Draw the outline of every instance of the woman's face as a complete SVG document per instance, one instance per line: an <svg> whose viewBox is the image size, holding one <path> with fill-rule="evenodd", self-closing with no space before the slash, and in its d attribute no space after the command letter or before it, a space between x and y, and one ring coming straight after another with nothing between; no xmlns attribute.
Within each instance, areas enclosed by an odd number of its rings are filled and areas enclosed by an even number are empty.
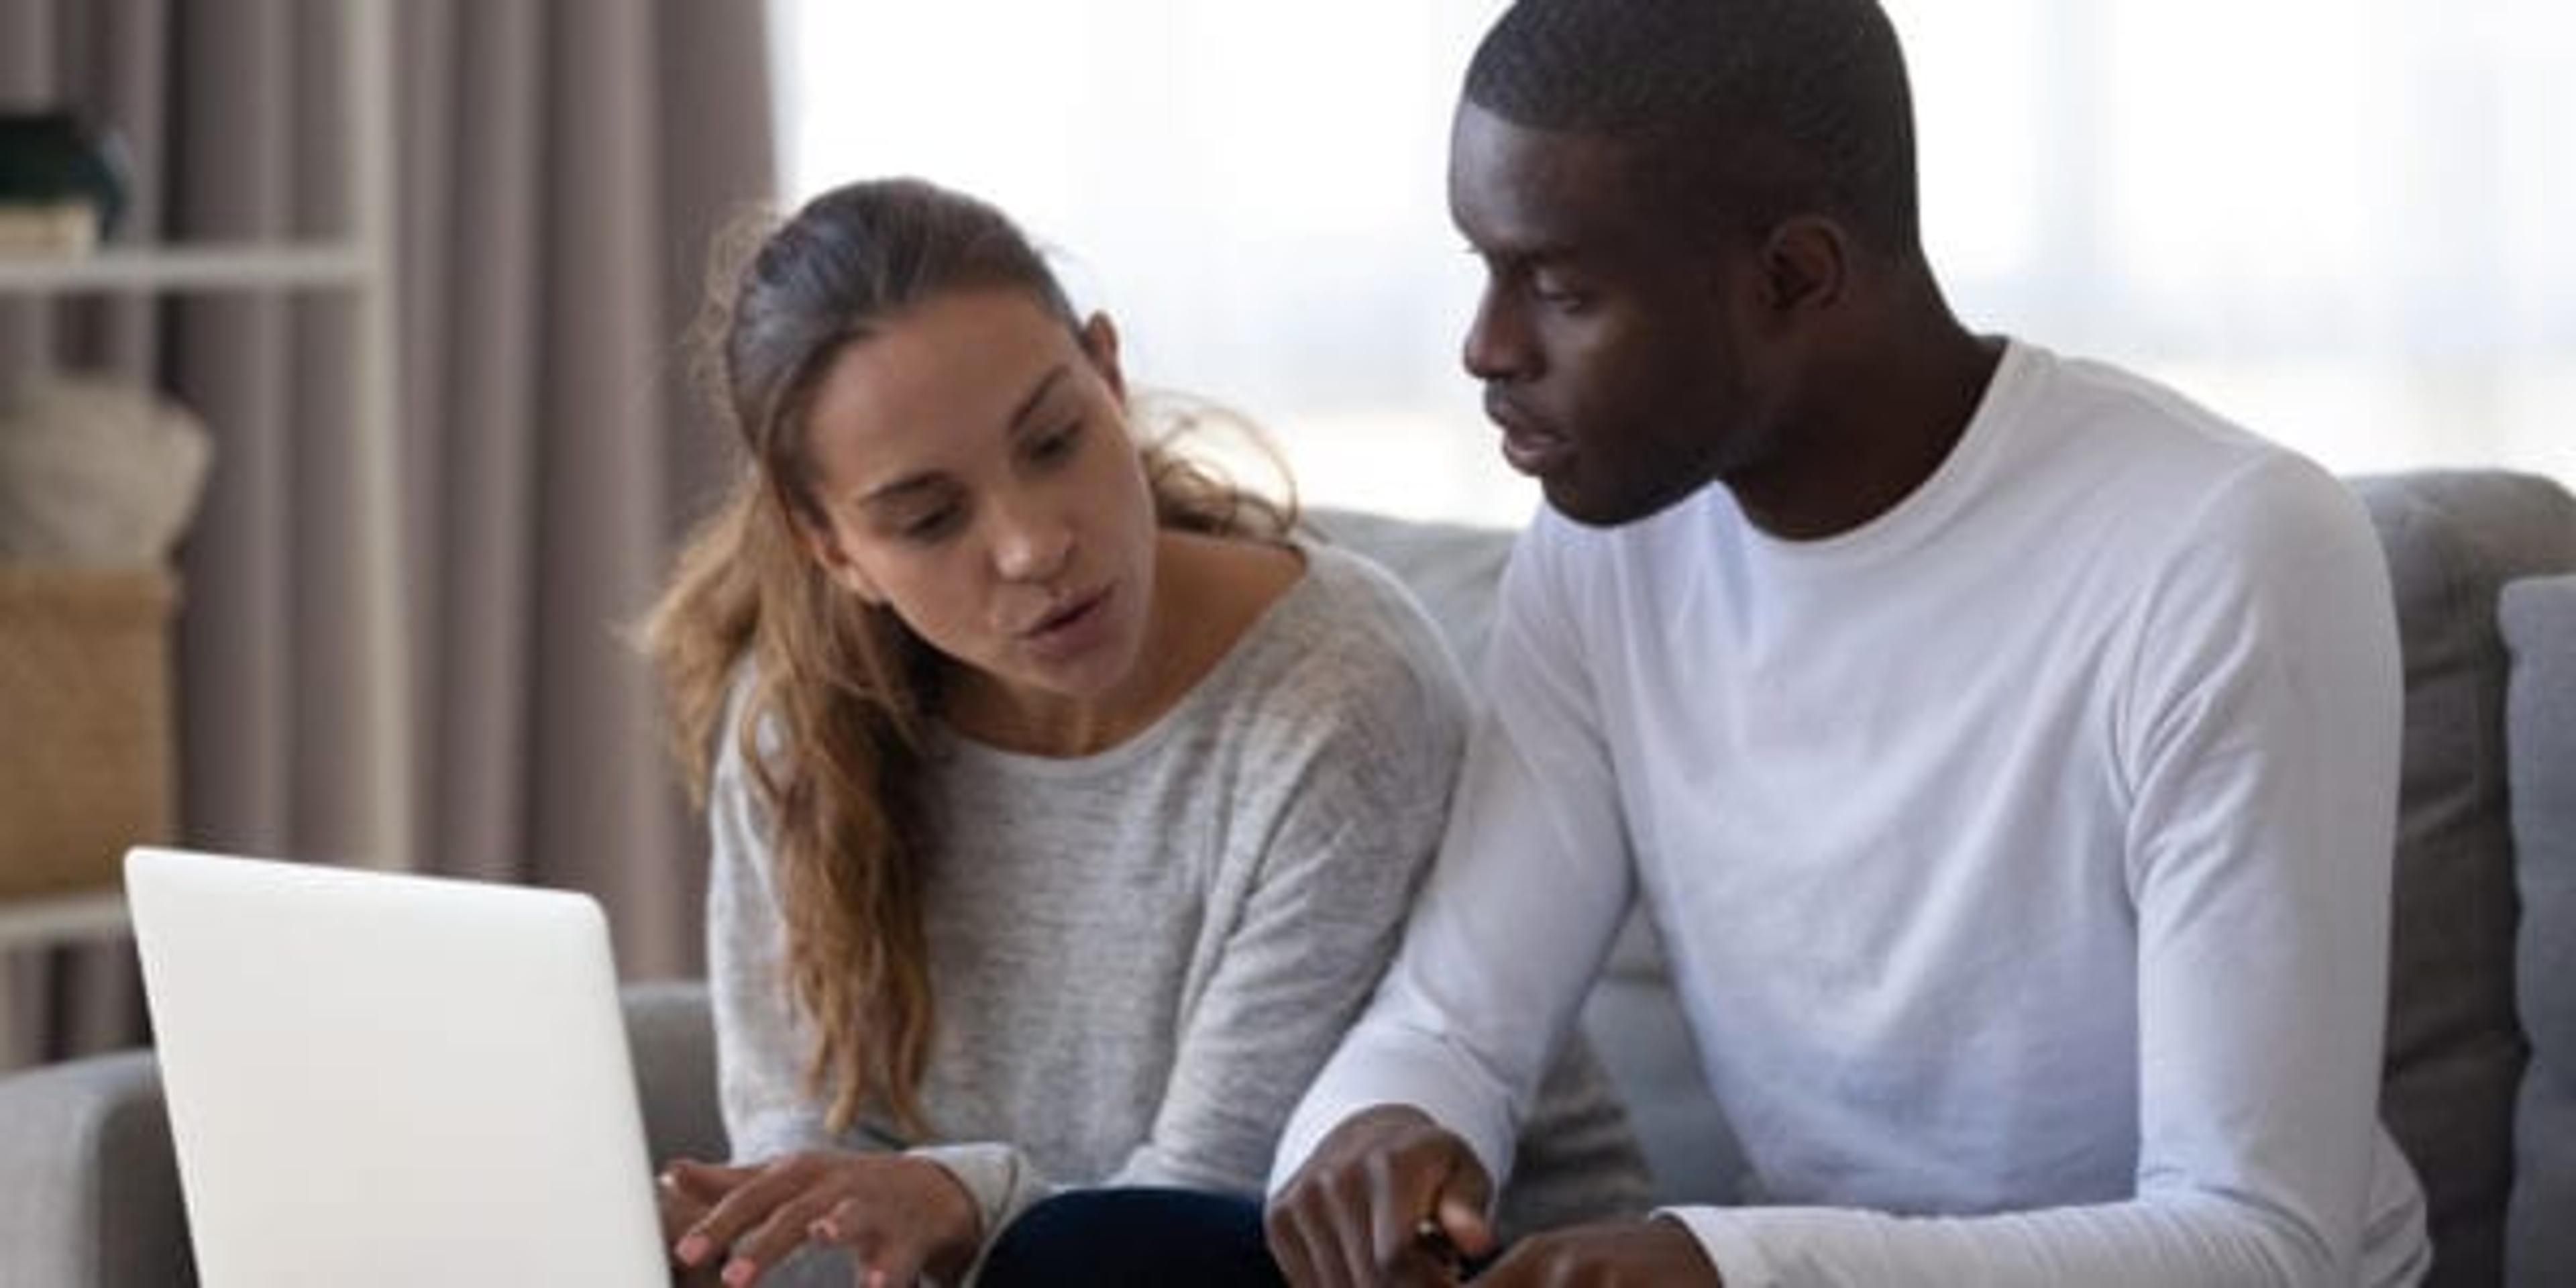
<svg viewBox="0 0 2576 1288"><path fill-rule="evenodd" d="M810 533L815 553L844 587L894 612L923 641L1024 699L1101 700L1132 673L1141 650L1153 591L1156 526L1141 458L1127 431L1113 329L1096 315L1078 336L1027 294L1002 288L944 292L891 317L876 333L844 348L822 376L805 425L828 531Z"/></svg>

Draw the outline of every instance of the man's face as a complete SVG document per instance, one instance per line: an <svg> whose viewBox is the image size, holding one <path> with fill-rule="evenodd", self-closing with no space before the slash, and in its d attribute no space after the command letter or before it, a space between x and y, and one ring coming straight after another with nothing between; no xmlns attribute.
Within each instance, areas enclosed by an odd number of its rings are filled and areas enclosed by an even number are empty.
<svg viewBox="0 0 2576 1288"><path fill-rule="evenodd" d="M1684 236L1645 197L1634 154L1609 138L1523 128L1468 102L1459 108L1453 131L1449 185L1452 219L1489 270L1486 289L1464 344L1464 365L1485 387L1486 412L1504 430L1503 453L1515 468L1538 479L1551 506L1580 523L1607 527L1648 517L1718 476L1769 458L1774 435L1747 361L1757 267L1750 247Z"/></svg>

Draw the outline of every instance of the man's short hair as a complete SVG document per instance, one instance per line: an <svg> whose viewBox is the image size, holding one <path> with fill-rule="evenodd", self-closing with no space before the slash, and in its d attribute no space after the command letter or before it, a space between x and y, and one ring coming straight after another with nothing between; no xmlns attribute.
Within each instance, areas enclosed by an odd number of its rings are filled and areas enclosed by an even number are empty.
<svg viewBox="0 0 2576 1288"><path fill-rule="evenodd" d="M1467 101L1521 127L1602 136L1637 147L1647 188L1678 198L1685 218L1721 215L1743 232L1759 233L1787 216L1810 212L1834 215L1883 252L1912 255L1919 244L1913 131L1907 80L1895 31L1875 0L1519 0L1500 18L1476 51L1464 88Z"/></svg>

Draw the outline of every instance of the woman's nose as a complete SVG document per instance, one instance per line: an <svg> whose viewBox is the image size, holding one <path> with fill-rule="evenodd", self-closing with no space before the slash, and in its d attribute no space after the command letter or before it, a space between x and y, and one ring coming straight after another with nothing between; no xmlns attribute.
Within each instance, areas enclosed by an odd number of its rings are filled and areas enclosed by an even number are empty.
<svg viewBox="0 0 2576 1288"><path fill-rule="evenodd" d="M1069 560L1073 542L1071 526L1038 513L1006 511L1000 515L993 551L997 570L1007 580L1044 583L1052 580L1063 571Z"/></svg>

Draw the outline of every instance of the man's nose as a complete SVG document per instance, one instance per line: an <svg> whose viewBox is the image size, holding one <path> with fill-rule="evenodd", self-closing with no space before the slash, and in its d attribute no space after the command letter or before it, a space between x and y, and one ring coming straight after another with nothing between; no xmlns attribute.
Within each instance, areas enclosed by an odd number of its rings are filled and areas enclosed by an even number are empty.
<svg viewBox="0 0 2576 1288"><path fill-rule="evenodd" d="M1469 374L1489 384L1524 381L1536 375L1539 368L1538 353L1521 310L1515 307L1497 289L1486 289L1462 345L1462 363Z"/></svg>

